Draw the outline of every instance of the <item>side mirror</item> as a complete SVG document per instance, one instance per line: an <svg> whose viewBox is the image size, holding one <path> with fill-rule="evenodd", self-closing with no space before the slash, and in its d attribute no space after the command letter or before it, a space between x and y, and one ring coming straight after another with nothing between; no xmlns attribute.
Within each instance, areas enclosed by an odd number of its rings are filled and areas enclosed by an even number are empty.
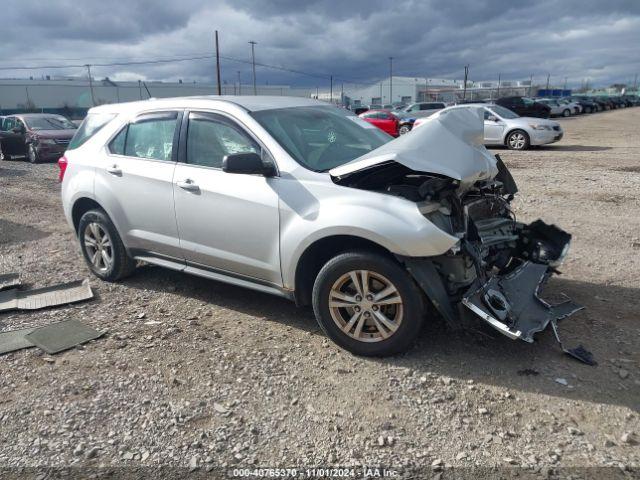
<svg viewBox="0 0 640 480"><path fill-rule="evenodd" d="M488 121L498 122L498 118L497 117L493 115L489 115L487 118Z"/></svg>
<svg viewBox="0 0 640 480"><path fill-rule="evenodd" d="M16 134L20 134L24 132L23 131L22 127L18 126L11 128L11 131Z"/></svg>
<svg viewBox="0 0 640 480"><path fill-rule="evenodd" d="M251 152L247 153L239 153L227 155L223 158L222 166L222 170L227 173L244 174L259 174L268 177L275 176L276 171L274 166L263 162L261 156L256 153Z"/></svg>

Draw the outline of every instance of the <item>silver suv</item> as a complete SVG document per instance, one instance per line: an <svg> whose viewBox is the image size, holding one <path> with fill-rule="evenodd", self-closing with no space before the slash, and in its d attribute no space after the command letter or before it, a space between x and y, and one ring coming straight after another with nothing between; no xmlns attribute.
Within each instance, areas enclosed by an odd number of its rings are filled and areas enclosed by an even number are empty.
<svg viewBox="0 0 640 480"><path fill-rule="evenodd" d="M516 221L509 205L517 188L504 164L482 147L483 113L470 109L453 110L396 140L347 111L313 100L282 97L224 97L162 99L92 108L60 162L64 213L76 234L90 270L103 281L118 281L134 271L137 260L293 299L300 305L312 305L321 328L339 345L360 355L387 355L405 350L416 337L425 318L441 315L451 327L461 327L466 316L474 322L485 322L510 337L529 341L552 320L567 315L570 305L552 306L537 298L538 287L565 256L570 236L558 228L539 221L527 226Z"/></svg>

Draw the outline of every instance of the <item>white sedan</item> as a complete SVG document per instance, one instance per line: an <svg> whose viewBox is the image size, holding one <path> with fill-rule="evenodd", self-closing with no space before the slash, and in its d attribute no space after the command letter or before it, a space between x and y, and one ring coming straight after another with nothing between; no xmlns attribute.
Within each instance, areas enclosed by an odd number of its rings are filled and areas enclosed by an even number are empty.
<svg viewBox="0 0 640 480"><path fill-rule="evenodd" d="M486 145L503 145L513 150L525 150L532 146L549 144L559 141L563 136L563 131L561 126L558 122L541 118L527 117L521 117L509 109L493 104L483 104L479 103L454 106L440 111L428 118L417 119L412 129L416 128L450 109L467 108L482 108L484 112L484 141Z"/></svg>

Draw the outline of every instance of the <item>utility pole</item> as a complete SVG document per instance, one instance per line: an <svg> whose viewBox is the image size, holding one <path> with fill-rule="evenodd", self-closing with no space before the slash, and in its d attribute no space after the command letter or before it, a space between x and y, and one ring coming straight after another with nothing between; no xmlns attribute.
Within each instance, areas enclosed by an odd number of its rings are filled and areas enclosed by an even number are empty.
<svg viewBox="0 0 640 480"><path fill-rule="evenodd" d="M319 88L317 85L316 90L316 100L319 100Z"/></svg>
<svg viewBox="0 0 640 480"><path fill-rule="evenodd" d="M547 76L546 87L547 92L549 89L550 78L550 74L548 74Z"/></svg>
<svg viewBox="0 0 640 480"><path fill-rule="evenodd" d="M253 80L253 85L254 95L257 95L256 79L255 60L255 45L258 43L254 41L250 41L247 43L251 44L252 60Z"/></svg>
<svg viewBox="0 0 640 480"><path fill-rule="evenodd" d="M92 102L92 106L96 105L93 87L91 72L89 63L86 66L88 73L88 77ZM140 98L142 99L142 97L140 94Z"/></svg>
<svg viewBox="0 0 640 480"><path fill-rule="evenodd" d="M331 74L330 79L330 103L333 103L333 77Z"/></svg>
<svg viewBox="0 0 640 480"><path fill-rule="evenodd" d="M393 97L392 92L393 94L392 88L393 68L393 58L391 55L389 58L390 65L390 83L389 90L390 94L389 103L393 105Z"/></svg>
<svg viewBox="0 0 640 480"><path fill-rule="evenodd" d="M496 98L499 98L501 82L501 75L499 72L498 78L498 82Z"/></svg>
<svg viewBox="0 0 640 480"><path fill-rule="evenodd" d="M564 85L563 89L566 90L567 88L567 77L564 77Z"/></svg>
<svg viewBox="0 0 640 480"><path fill-rule="evenodd" d="M142 99L142 91L141 80L138 80L139 90L139 95L141 101Z"/></svg>
<svg viewBox="0 0 640 480"><path fill-rule="evenodd" d="M463 95L463 100L467 99L466 98L467 81L468 77L469 65L466 65L464 68L464 76Z"/></svg>
<svg viewBox="0 0 640 480"><path fill-rule="evenodd" d="M344 106L344 83L341 83L341 106Z"/></svg>
<svg viewBox="0 0 640 480"><path fill-rule="evenodd" d="M219 45L218 32L219 31L215 30L215 39L216 61L216 66L217 88L217 94L220 95L222 94L221 89L221 79L220 68Z"/></svg>
<svg viewBox="0 0 640 480"><path fill-rule="evenodd" d="M531 73L530 78L529 95L527 96L531 97L532 89L533 82L532 84L533 78L533 73L532 75Z"/></svg>
<svg viewBox="0 0 640 480"><path fill-rule="evenodd" d="M637 85L638 75L636 72L634 80L634 90L637 90Z"/></svg>
<svg viewBox="0 0 640 480"><path fill-rule="evenodd" d="M242 95L241 86L241 72L239 71L237 71L238 83L238 95Z"/></svg>

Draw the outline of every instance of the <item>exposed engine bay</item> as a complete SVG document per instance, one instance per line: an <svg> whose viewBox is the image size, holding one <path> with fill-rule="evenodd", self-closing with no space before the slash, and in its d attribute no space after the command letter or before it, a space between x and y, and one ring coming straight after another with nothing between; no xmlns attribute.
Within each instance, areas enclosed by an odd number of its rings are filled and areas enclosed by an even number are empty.
<svg viewBox="0 0 640 480"><path fill-rule="evenodd" d="M510 338L533 342L533 334L546 328L548 324L564 318L583 308L569 300L553 306L540 297L541 288L562 262L568 251L571 235L557 227L538 220L528 225L517 221L510 204L518 190L515 181L500 158L496 156L497 175L466 185L460 181L443 175L417 172L402 164L390 161L351 174L342 184L402 197L415 202L423 215L442 230L459 238L457 245L442 256L424 258L402 257L402 261L448 323L455 327L461 325L461 318L470 314L485 321L492 327Z"/></svg>

